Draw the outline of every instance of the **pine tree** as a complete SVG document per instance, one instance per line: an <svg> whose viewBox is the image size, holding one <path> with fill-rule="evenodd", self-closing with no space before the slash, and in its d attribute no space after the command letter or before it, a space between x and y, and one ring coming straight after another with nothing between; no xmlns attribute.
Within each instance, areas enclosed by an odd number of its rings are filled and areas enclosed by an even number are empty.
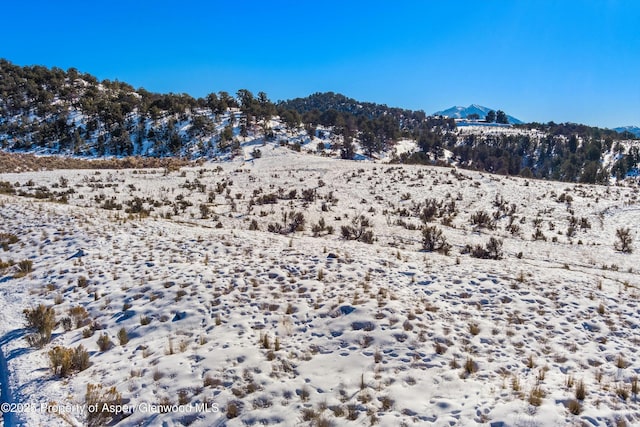
<svg viewBox="0 0 640 427"><path fill-rule="evenodd" d="M500 124L508 124L509 122L507 116L505 112L501 110L498 110L496 113L496 122Z"/></svg>

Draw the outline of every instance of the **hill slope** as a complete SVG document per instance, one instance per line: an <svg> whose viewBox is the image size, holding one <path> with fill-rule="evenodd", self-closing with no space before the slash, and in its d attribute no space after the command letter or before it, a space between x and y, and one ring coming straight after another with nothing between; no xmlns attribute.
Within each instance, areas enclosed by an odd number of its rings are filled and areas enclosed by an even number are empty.
<svg viewBox="0 0 640 427"><path fill-rule="evenodd" d="M87 383L113 387L130 409L125 413L103 413L102 425L216 426L328 424L341 425L487 424L514 426L523 424L608 426L623 418L628 424L640 423L640 405L631 392L640 363L637 348L638 255L615 250L616 230L629 227L632 247L637 251L640 215L637 185L607 187L527 180L445 168L342 161L296 153L275 143L262 146L263 156L250 164L239 159L176 170L149 169L39 172L0 175L0 194L4 251L0 273L0 302L3 306L0 343L7 358L13 403L73 405L86 403ZM40 349L28 346L23 310L42 303L56 310L51 342ZM88 350L90 366L65 378L50 367L49 352L57 346L74 349L81 345ZM88 413L63 406L63 417L45 410L16 413L16 421L29 425L65 426L86 424ZM585 385L586 398L574 402L578 383ZM167 405L168 409L153 411L151 405Z"/></svg>

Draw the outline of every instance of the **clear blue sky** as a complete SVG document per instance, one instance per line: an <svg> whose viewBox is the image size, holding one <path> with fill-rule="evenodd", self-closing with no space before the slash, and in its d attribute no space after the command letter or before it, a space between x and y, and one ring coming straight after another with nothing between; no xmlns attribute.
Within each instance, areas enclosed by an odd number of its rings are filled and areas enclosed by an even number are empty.
<svg viewBox="0 0 640 427"><path fill-rule="evenodd" d="M184 92L196 97L223 90L233 94L242 87L256 93L264 90L272 100L306 96L314 92L333 91L364 101L433 112L457 105L476 103L502 110L525 121L568 121L608 127L640 123L640 1L632 0L443 1L246 1L225 0L168 2L164 1L6 1L2 7L2 34L0 56L16 64L73 67L103 79L117 79L154 92Z"/></svg>

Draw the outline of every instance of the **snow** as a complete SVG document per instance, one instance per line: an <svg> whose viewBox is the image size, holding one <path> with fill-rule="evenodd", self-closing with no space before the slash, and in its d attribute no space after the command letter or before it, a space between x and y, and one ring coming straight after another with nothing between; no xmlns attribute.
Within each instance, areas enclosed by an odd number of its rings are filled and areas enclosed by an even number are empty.
<svg viewBox="0 0 640 427"><path fill-rule="evenodd" d="M632 378L638 374L638 244L640 209L636 184L606 187L519 179L446 168L343 161L295 152L276 143L244 146L245 152L259 146L263 156L248 163L242 158L167 173L159 169L112 171L58 171L0 175L0 180L18 184L21 191L27 181L52 189L66 177L73 192L67 205L26 197L0 195L1 232L15 234L20 240L0 255L1 261L32 259L35 271L15 278L15 266L0 272L0 346L7 366L2 377L4 400L40 408L40 404L82 405L87 383L115 386L133 413L114 422L120 426L149 425L300 425L324 419L336 425L523 425L610 425L623 418L630 425L640 423L640 407L633 393L626 401L617 396L616 388L631 390ZM28 347L23 310L41 303L54 306L59 321L74 307L83 306L99 327L91 337L83 337L83 328L56 326L52 341L42 349ZM424 252L421 246L420 219L410 212L427 198L456 203L457 215L432 219L453 247L449 255ZM91 367L62 380L51 373L47 352L58 345L76 348L80 343L89 350ZM16 413L7 425L83 425L85 412L64 413L69 419L40 410ZM474 228L469 217L481 209L493 215L499 198L516 208L514 221L521 229L512 235L507 214L498 215L495 230ZM374 244L341 239L340 228L359 215L371 218ZM485 244L492 235L504 241L502 260L481 260L460 252L467 244ZM267 232L268 223L280 222L288 211L304 212L305 230L285 235ZM574 398L574 388L566 386L569 376L586 384L587 393L580 415L571 415L564 403ZM150 216L100 208L105 198L122 204L139 196ZM637 252L626 254L614 250L615 231L629 226ZM584 218L591 226L566 236L570 217ZM310 227L322 218L335 230L315 237ZM279 192L284 196L275 204L256 204L257 196ZM531 404L528 395L537 385L545 392L539 407ZM96 341L105 332L115 345L101 352ZM148 405L176 404L168 413L154 413ZM536 217L547 240L532 240ZM130 341L120 346L117 332L124 326ZM230 402L239 405L239 416L228 420ZM302 190L315 189L316 199L303 200ZM396 149L411 150L410 141L399 143ZM558 201L563 192L574 199L570 202ZM208 218L202 218L201 204L209 208ZM464 371L468 358L474 370ZM260 230L249 230L254 219ZM296 198L283 197L296 189Z"/></svg>

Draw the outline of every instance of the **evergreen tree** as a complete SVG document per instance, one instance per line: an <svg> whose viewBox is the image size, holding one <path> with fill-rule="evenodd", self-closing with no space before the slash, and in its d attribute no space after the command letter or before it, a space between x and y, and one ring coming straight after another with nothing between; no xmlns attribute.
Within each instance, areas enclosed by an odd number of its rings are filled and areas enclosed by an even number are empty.
<svg viewBox="0 0 640 427"><path fill-rule="evenodd" d="M284 110L280 112L280 116L281 120L286 124L287 129L292 130L296 129L301 123L301 118L298 112L294 110Z"/></svg>
<svg viewBox="0 0 640 427"><path fill-rule="evenodd" d="M578 145L578 140L576 136L577 135L571 135L570 139L569 137L568 145L569 151L572 153L576 153Z"/></svg>
<svg viewBox="0 0 640 427"><path fill-rule="evenodd" d="M258 106L258 117L262 120L266 121L270 119L275 113L276 109L274 105L268 98L266 93L261 91L262 92L258 92L258 96L257 100Z"/></svg>
<svg viewBox="0 0 640 427"><path fill-rule="evenodd" d="M507 116L505 112L501 110L498 110L496 113L496 120L495 118L496 123L503 124L509 124Z"/></svg>
<svg viewBox="0 0 640 427"><path fill-rule="evenodd" d="M205 99L205 103L206 107L210 108L215 114L219 114L223 111L220 110L220 102L216 94L215 93L211 93L207 95Z"/></svg>
<svg viewBox="0 0 640 427"><path fill-rule="evenodd" d="M344 136L344 139L342 144L340 154L341 152L341 158L343 159L352 160L354 156L355 152L355 148L352 141L352 137L350 136Z"/></svg>
<svg viewBox="0 0 640 427"><path fill-rule="evenodd" d="M376 151L376 139L374 134L370 130L366 130L361 133L360 137L363 148L366 150L368 156L372 156L372 154Z"/></svg>

